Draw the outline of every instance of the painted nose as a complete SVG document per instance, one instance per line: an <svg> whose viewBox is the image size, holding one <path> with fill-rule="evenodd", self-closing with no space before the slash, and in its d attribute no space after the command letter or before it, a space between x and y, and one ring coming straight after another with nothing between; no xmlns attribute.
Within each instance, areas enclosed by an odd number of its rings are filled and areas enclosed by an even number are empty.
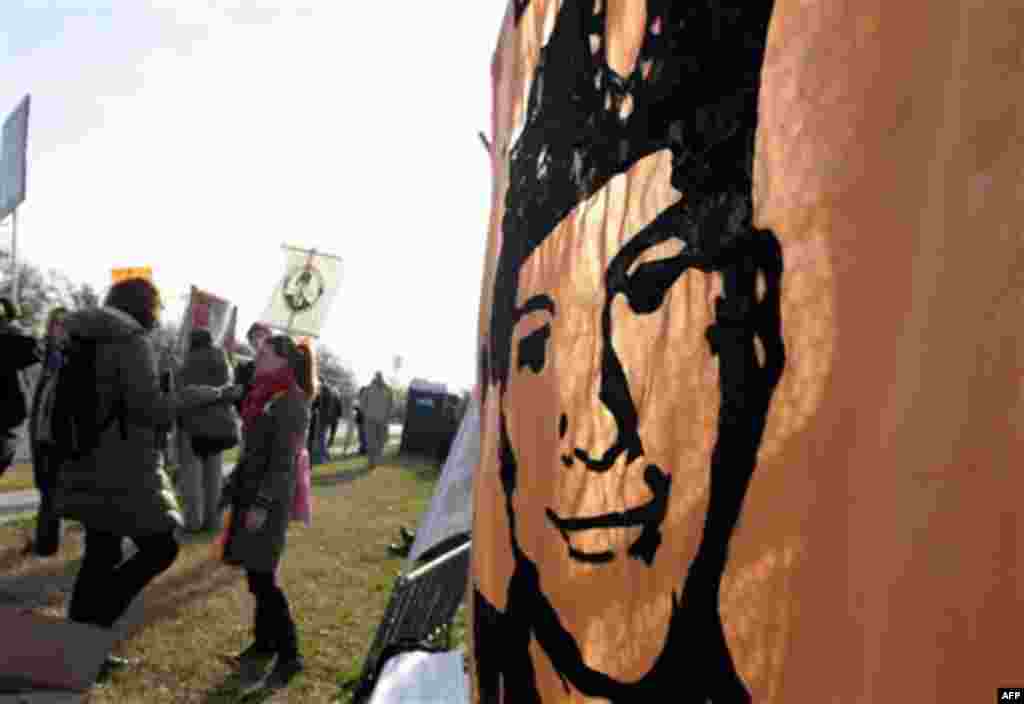
<svg viewBox="0 0 1024 704"><path fill-rule="evenodd" d="M572 452L567 450L565 446L565 439L568 429L568 418L566 414L562 413L559 419L559 441L562 448L561 461L566 468L572 467L575 458Z"/></svg>

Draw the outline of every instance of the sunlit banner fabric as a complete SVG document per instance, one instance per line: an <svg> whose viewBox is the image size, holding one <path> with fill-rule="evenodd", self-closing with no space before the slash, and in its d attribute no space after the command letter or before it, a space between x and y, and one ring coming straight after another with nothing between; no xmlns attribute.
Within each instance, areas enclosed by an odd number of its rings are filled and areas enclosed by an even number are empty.
<svg viewBox="0 0 1024 704"><path fill-rule="evenodd" d="M1019 636L1010 616L1024 603L1019 512L1024 425L1024 300L1019 205L1024 163L1021 18L1005 4L778 0L735 3L653 0L512 0L493 59L492 200L480 313L481 460L474 478L470 670L477 702L865 702L982 700L1019 672Z"/></svg>

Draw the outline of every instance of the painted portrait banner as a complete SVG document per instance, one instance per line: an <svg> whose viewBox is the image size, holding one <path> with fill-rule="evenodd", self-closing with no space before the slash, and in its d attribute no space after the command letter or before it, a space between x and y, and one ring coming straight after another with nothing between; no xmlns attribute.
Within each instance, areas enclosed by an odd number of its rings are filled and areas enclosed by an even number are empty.
<svg viewBox="0 0 1024 704"><path fill-rule="evenodd" d="M1024 451L1024 249L1015 204L1024 185L1023 16L1008 7L957 0L945 4L786 0L733 3L656 0L512 0L493 58L492 205L480 313L480 465L473 479L473 548L470 586L473 699L481 703L796 702L981 701L1020 675L1015 639L1024 592L1019 459Z"/></svg>
<svg viewBox="0 0 1024 704"><path fill-rule="evenodd" d="M285 272L276 285L262 320L272 327L296 335L318 337L326 320L340 284L341 258L312 250L305 250L286 246L286 259Z"/></svg>

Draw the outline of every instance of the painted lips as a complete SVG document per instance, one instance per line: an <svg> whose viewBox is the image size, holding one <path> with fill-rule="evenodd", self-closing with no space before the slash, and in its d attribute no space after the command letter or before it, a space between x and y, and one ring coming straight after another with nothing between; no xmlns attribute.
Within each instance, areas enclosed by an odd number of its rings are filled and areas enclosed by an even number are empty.
<svg viewBox="0 0 1024 704"><path fill-rule="evenodd" d="M550 507L546 511L547 517L559 531L568 548L570 558L578 561L596 564L608 563L616 559L615 551L587 552L576 549L571 543L570 535L582 531L643 526L642 534L628 548L628 555L642 560L649 566L653 561L657 549L661 542L660 526L666 516L670 489L671 477L655 465L648 465L644 471L644 480L654 496L642 505L622 511L587 517L560 517Z"/></svg>

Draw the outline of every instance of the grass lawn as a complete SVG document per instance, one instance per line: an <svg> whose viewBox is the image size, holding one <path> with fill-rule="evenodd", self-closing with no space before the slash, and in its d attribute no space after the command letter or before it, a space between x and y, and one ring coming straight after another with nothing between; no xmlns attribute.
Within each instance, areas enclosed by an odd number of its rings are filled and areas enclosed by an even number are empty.
<svg viewBox="0 0 1024 704"><path fill-rule="evenodd" d="M13 492L31 489L35 489L32 470L32 465L28 463L13 464L3 475L0 479L0 493L5 492Z"/></svg>
<svg viewBox="0 0 1024 704"><path fill-rule="evenodd" d="M0 493L35 489L31 463L19 463L11 466L5 474L0 479ZM232 463L237 462L239 452L237 448L233 448L223 453L224 463Z"/></svg>
<svg viewBox="0 0 1024 704"><path fill-rule="evenodd" d="M35 489L31 463L19 463L11 466L0 478L0 493ZM223 452L223 461L228 464L237 462L239 455L239 448L233 448ZM336 444L330 449L334 453L340 453L340 444L345 434L340 430ZM397 438L393 435L388 443L395 443Z"/></svg>
<svg viewBox="0 0 1024 704"><path fill-rule="evenodd" d="M374 472L367 472L365 457L314 467L314 518L312 527L292 526L280 577L297 623L307 670L288 689L271 698L249 697L246 702L346 702L343 682L356 677L404 560L390 556L385 547L395 539L400 525L415 526L430 497L440 469L426 459L390 456ZM212 703L238 701L232 667L220 656L240 650L251 640L252 602L242 572L211 559L212 535L189 539L173 567L147 588L122 620L126 638L115 648L115 654L145 658L142 666L115 674L107 684L95 686L86 699L91 704L142 702L149 704L191 702ZM62 616L81 553L82 535L76 524L69 527L59 555L46 559L24 559L19 554L33 523L20 521L0 527L0 597L15 598L41 612ZM462 639L461 616L455 630L456 643Z"/></svg>

